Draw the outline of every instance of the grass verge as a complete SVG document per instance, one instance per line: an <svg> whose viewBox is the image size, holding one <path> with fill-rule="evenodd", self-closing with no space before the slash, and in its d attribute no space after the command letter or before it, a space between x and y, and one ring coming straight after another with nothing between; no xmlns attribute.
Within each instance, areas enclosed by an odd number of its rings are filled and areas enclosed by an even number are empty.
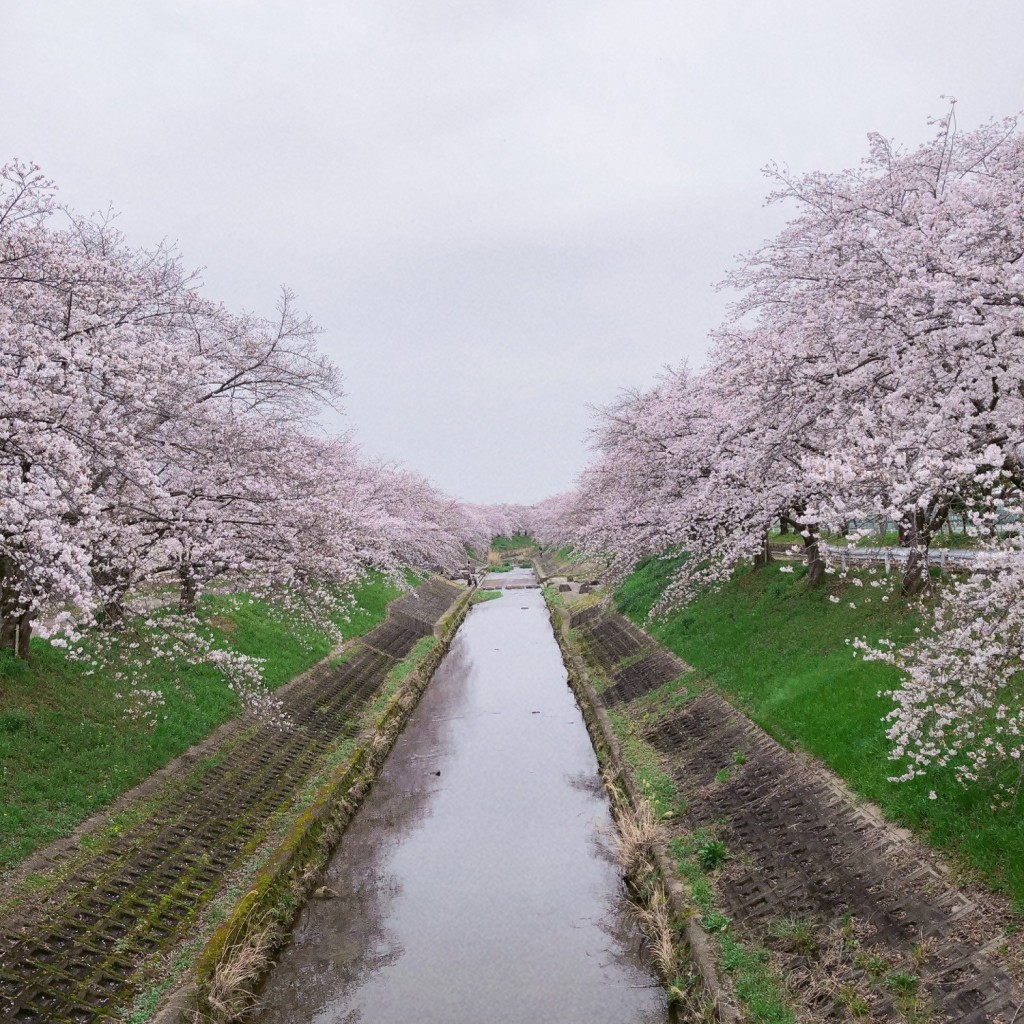
<svg viewBox="0 0 1024 1024"><path fill-rule="evenodd" d="M518 534L513 536L499 536L494 538L491 543L491 550L503 553L517 551L539 547L537 541L528 535Z"/></svg>
<svg viewBox="0 0 1024 1024"><path fill-rule="evenodd" d="M125 717L123 703L116 695L123 686L100 674L87 677L83 663L73 661L44 641L36 641L28 663L0 652L0 868L10 867L36 849L73 831L75 827L237 714L240 702L213 667L165 663L155 678L165 703L155 727ZM200 613L221 645L265 661L265 679L273 690L330 653L325 636L290 622L264 601L212 594L203 599ZM347 638L363 634L384 619L388 602L401 594L396 584L381 575L372 575L354 593L355 605L346 621L339 623Z"/></svg>
<svg viewBox="0 0 1024 1024"><path fill-rule="evenodd" d="M824 761L858 793L879 805L890 819L913 829L999 891L1009 893L1018 909L1024 912L1024 818L1019 807L996 807L991 785L962 789L949 770L936 769L910 783L890 783L887 778L899 772L890 758L884 718L893 704L879 693L897 687L899 675L892 667L855 658L847 641L854 637L909 642L921 620L920 609L894 597L885 603L881 572L852 573L845 579L830 575L825 586L808 591L803 568L773 566L740 570L726 585L648 627L655 637L710 679L781 743L797 745ZM643 622L679 562L679 557L643 562L615 595L618 608L637 622Z"/></svg>

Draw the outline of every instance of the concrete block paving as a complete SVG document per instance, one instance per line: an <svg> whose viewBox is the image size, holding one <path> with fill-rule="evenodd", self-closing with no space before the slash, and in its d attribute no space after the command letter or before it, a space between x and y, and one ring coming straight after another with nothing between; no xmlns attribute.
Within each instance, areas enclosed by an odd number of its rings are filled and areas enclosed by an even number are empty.
<svg viewBox="0 0 1024 1024"><path fill-rule="evenodd" d="M188 786L155 817L139 823L104 852L76 869L61 887L62 896L44 907L19 912L19 920L0 921L0 1020L5 1024L44 1024L57 1021L85 1024L113 1019L136 995L132 975L149 958L183 939L198 910L215 896L224 878L238 868L268 833L271 816L290 805L323 755L340 740L353 735L361 713L377 693L392 669L457 601L461 590L440 580L431 580L391 604L388 619L354 644L354 651L342 664L321 663L289 689L283 699L289 727L266 725L228 750L221 761Z"/></svg>

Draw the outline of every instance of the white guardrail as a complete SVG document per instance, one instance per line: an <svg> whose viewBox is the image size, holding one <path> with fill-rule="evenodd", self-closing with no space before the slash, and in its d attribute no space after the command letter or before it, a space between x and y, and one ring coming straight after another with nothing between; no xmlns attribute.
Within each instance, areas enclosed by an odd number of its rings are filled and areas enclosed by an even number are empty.
<svg viewBox="0 0 1024 1024"><path fill-rule="evenodd" d="M884 547L872 548L837 546L822 543L821 547L827 554L829 560L843 569L852 564L882 564L887 574L894 567L902 568L906 565L912 549L908 547ZM991 552L981 553L972 549L934 548L928 552L928 565L937 566L942 572L948 567L983 571L990 566L992 561Z"/></svg>

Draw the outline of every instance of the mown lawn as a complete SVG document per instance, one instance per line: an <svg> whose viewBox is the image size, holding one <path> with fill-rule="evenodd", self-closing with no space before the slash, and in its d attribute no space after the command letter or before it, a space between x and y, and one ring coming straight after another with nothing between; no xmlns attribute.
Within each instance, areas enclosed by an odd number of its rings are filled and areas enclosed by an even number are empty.
<svg viewBox="0 0 1024 1024"><path fill-rule="evenodd" d="M727 585L647 628L660 640L707 676L777 739L808 751L830 765L854 790L879 805L890 819L912 828L998 889L1008 892L1024 912L1024 804L993 810L992 787L960 788L949 770L936 769L909 783L890 783L888 777L899 773L890 757L883 719L893 703L878 692L896 688L900 677L893 667L855 657L847 641L853 638L909 640L922 615L894 595L883 603L884 586L871 587L885 578L865 571L844 580L832 575L822 588L808 592L802 566L789 574L776 565L739 571ZM640 566L615 594L618 608L642 624L676 564L671 560L650 560Z"/></svg>
<svg viewBox="0 0 1024 1024"><path fill-rule="evenodd" d="M87 817L105 806L239 712L239 701L213 667L166 664L154 676L165 703L154 727L124 717L124 702L115 695L125 687L100 673L87 677L84 664L68 661L64 654L43 641L35 641L28 664L0 651L0 868L11 865L57 837L68 834ZM224 647L266 659L264 675L273 690L328 654L330 644L322 634L299 627L260 601L211 595L203 599L201 614ZM384 619L388 602L401 593L392 582L376 574L356 590L356 607L340 625L346 637L361 635Z"/></svg>

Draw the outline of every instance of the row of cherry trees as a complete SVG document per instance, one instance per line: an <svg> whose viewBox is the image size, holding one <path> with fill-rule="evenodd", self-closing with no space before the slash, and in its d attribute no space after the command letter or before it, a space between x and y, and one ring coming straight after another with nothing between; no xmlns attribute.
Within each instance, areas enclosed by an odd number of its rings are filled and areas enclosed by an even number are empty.
<svg viewBox="0 0 1024 1024"><path fill-rule="evenodd" d="M651 389L629 393L600 412L594 435L595 457L574 493L551 499L537 510L537 529L546 540L568 541L611 557L613 575L623 575L642 558L674 548L691 553L665 592L662 610L726 579L740 562L767 557L766 538L775 523L792 524L803 538L812 586L829 570L819 540L823 529L847 532L851 524L892 520L900 523L911 552L901 588L906 597L929 587L928 548L952 515L963 518L990 554L989 571L950 588L941 601L933 632L910 649L875 652L902 667L906 684L896 693L890 734L911 778L932 763L954 764L963 779L973 779L996 759L1021 761L1024 748L1021 672L1024 649L1024 565L1020 545L1024 475L1024 140L1014 119L960 133L952 110L936 123L932 141L909 152L873 135L867 159L853 171L796 175L772 166L772 201L790 203L796 213L777 237L739 261L724 284L739 293L726 324L715 333L707 366L698 373L684 365L664 374Z"/></svg>
<svg viewBox="0 0 1024 1024"><path fill-rule="evenodd" d="M54 186L34 167L15 162L0 170L0 645L27 657L32 633L41 629L78 651L83 627L117 627L154 602L154 590L174 583L180 615L160 618L176 649L223 661L191 626L200 592L216 582L274 596L325 627L367 567L462 567L467 543L482 547L510 524L508 509L462 506L414 473L366 460L349 436L330 436L317 427L320 415L342 399L340 372L316 346L317 329L283 290L272 319L233 313L205 297L173 249L133 250L109 218L83 218L59 206Z"/></svg>

